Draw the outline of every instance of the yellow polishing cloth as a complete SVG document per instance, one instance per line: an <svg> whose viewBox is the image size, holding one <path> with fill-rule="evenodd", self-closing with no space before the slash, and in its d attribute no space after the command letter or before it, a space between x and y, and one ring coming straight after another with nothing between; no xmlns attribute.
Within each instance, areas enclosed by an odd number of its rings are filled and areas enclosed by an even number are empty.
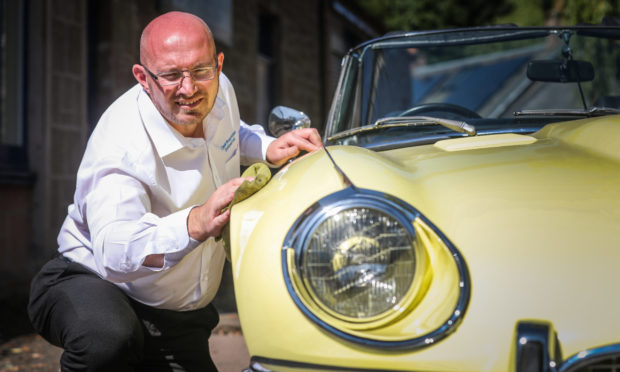
<svg viewBox="0 0 620 372"><path fill-rule="evenodd" d="M242 201L248 198L267 184L271 177L271 171L264 163L255 163L246 169L240 177L253 177L253 181L244 181L235 192L233 199L229 205L222 210L222 212L230 208L237 203ZM230 229L229 224L226 224L222 232L221 237L224 242L224 248L228 259L230 262Z"/></svg>

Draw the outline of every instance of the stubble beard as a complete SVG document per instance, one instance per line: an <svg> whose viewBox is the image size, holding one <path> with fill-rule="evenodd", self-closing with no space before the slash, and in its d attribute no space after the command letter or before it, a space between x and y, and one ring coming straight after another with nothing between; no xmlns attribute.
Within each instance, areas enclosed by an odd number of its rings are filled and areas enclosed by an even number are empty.
<svg viewBox="0 0 620 372"><path fill-rule="evenodd" d="M201 115L199 111L193 110L180 110L179 115L176 115L172 113L167 113L166 118L169 122L182 126L190 126L198 124L202 124L204 120L208 113ZM186 116L189 115L190 117L186 119L182 119L178 116L182 115Z"/></svg>

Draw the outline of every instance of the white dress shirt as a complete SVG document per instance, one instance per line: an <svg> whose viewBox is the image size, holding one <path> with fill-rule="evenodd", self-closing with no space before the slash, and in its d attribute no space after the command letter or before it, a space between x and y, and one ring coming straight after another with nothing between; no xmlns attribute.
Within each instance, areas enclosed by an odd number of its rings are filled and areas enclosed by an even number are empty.
<svg viewBox="0 0 620 372"><path fill-rule="evenodd" d="M187 138L171 127L159 113L139 83L117 99L102 116L91 136L78 171L74 202L68 207L68 214L58 236L59 252L119 286L131 297L145 304L159 308L185 311L203 307L210 303L219 287L225 257L224 248L211 237L203 243L190 239L187 228L187 220L190 209L205 202L218 186L239 175L240 163L247 164L265 160L266 149L273 139L267 136L260 125L249 126L240 120L236 98L230 81L221 73L219 90L213 109L203 122L205 138ZM152 254L164 254L164 266L160 268L142 266L145 257Z"/></svg>

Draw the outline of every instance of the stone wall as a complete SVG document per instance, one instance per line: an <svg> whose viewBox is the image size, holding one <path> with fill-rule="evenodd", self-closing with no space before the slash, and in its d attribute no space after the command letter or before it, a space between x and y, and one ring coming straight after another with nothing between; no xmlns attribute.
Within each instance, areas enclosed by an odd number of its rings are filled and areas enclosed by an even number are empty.
<svg viewBox="0 0 620 372"><path fill-rule="evenodd" d="M23 280L24 273L28 273L30 268L28 264L30 257L30 239L31 233L30 228L33 216L31 212L32 202L32 191L30 185L25 185L16 184L12 185L0 185L0 285L0 289L3 290L14 285L24 285Z"/></svg>
<svg viewBox="0 0 620 372"><path fill-rule="evenodd" d="M26 3L24 44L25 56L25 121L29 172L34 182L19 186L0 184L1 203L5 206L0 213L0 279L14 274L27 279L47 260L56 254L56 237L73 197L77 169L90 132L107 106L128 88L136 83L131 73L131 66L139 61L139 36L144 26L162 11L162 0L14 0ZM357 34L360 41L370 37L349 24L335 13L330 0L232 0L232 40L216 40L216 47L225 54L224 71L234 84L242 117L246 122L265 124L257 107L261 94L258 83L260 18L272 22L267 25L273 37L274 88L270 91L274 105L287 105L303 111L311 117L314 127L322 130L338 75L340 59L351 39L346 35ZM225 278L223 292L231 290L230 282Z"/></svg>
<svg viewBox="0 0 620 372"><path fill-rule="evenodd" d="M44 236L46 250L53 247L57 232L66 215L67 206L72 197L77 169L83 152L88 134L87 115L87 91L86 34L87 29L86 2L80 0L46 1L46 49L45 68L46 72L44 149L45 168L48 176L38 180L44 183L44 212L39 209L37 216L47 229Z"/></svg>

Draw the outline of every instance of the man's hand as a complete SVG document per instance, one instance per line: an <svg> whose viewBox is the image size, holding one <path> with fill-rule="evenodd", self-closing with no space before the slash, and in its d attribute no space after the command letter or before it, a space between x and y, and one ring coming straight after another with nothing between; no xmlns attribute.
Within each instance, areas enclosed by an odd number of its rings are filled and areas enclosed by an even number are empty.
<svg viewBox="0 0 620 372"><path fill-rule="evenodd" d="M296 156L302 151L312 152L322 148L322 142L317 130L314 128L305 128L290 131L278 138L269 145L266 156L268 162L277 166L284 164L288 160Z"/></svg>
<svg viewBox="0 0 620 372"><path fill-rule="evenodd" d="M230 218L230 210L222 211L232 200L235 192L240 185L246 180L250 181L253 178L243 178L239 177L231 180L219 187L209 198L205 203L192 209L189 214L187 223L189 235L194 239L199 241L203 241L210 237L216 237L220 235L223 228Z"/></svg>
<svg viewBox="0 0 620 372"><path fill-rule="evenodd" d="M240 185L246 180L250 181L254 178L243 178L239 177L231 180L219 187L203 205L192 208L188 216L187 225L189 234L192 238L199 241L203 241L210 237L216 237L220 235L223 228L230 218L230 209L222 213L221 210L227 206L232 200L235 192ZM152 254L145 257L143 266L159 268L163 267L164 263L164 254Z"/></svg>

